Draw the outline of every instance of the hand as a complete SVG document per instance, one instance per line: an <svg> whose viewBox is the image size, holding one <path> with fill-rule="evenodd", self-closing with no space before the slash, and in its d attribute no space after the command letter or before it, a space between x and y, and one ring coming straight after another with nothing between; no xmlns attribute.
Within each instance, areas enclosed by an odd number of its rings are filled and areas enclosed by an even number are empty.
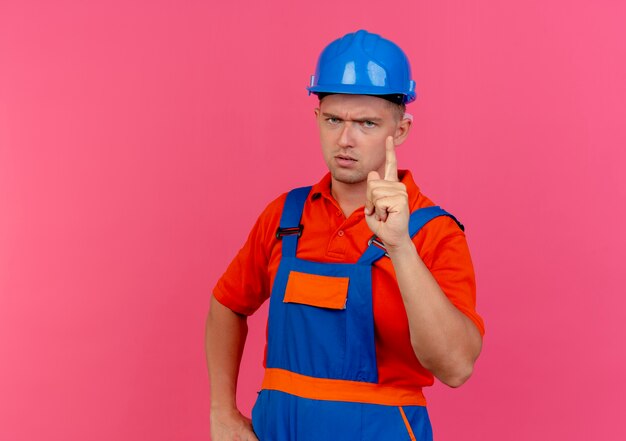
<svg viewBox="0 0 626 441"><path fill-rule="evenodd" d="M365 209L366 221L373 233L384 243L388 250L411 241L408 231L409 212L408 201L408 195L405 185L398 181L397 162L393 137L389 136L386 139L386 159L384 180L376 171L371 171L368 175Z"/></svg>
<svg viewBox="0 0 626 441"><path fill-rule="evenodd" d="M210 423L211 441L259 441L254 433L250 419L242 415L238 410L226 411L212 409L210 417L211 425Z"/></svg>

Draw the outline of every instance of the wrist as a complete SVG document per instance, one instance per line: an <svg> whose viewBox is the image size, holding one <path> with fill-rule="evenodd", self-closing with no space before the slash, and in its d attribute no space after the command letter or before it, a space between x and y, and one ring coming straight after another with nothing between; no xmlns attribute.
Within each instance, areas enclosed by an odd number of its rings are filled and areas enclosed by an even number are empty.
<svg viewBox="0 0 626 441"><path fill-rule="evenodd" d="M385 244L386 249L387 253L392 260L397 257L406 257L404 256L415 254L416 252L415 246L410 236L408 235L402 239L394 244Z"/></svg>
<svg viewBox="0 0 626 441"><path fill-rule="evenodd" d="M210 406L210 412L212 413L224 415L236 414L239 413L239 410L234 402L230 403L214 403L212 402Z"/></svg>

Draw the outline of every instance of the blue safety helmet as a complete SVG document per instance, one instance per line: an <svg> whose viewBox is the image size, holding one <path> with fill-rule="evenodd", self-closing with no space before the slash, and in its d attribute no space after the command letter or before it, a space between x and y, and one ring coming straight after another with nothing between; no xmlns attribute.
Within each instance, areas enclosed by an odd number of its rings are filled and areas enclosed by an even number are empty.
<svg viewBox="0 0 626 441"><path fill-rule="evenodd" d="M315 74L311 78L310 86L306 89L311 93L322 95L334 93L347 94L374 95L381 95L388 99L406 104L415 100L415 83L411 78L411 71L408 59L400 47L394 43L376 34L363 30L348 34L332 42L324 49L319 57Z"/></svg>

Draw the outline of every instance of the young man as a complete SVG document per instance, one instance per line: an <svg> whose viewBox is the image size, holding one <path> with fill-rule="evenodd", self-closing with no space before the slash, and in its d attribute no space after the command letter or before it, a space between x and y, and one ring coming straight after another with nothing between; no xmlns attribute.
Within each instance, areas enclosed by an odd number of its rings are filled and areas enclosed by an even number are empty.
<svg viewBox="0 0 626 441"><path fill-rule="evenodd" d="M319 96L319 107L315 109L323 155L330 172L315 186L293 190L272 202L260 216L247 241L216 286L207 323L207 355L211 385L211 432L213 440L309 441L342 440L432 440L432 433L421 388L433 384L433 376L454 388L466 382L482 347L483 322L475 310L475 279L462 225L420 193L409 171L397 170L395 148L404 142L410 132L411 120L404 112L405 104L415 99L414 87L405 53L391 41L363 30L334 41L322 52L309 91ZM245 318L270 298L264 381L250 420L240 414L235 404L236 381L247 330Z"/></svg>

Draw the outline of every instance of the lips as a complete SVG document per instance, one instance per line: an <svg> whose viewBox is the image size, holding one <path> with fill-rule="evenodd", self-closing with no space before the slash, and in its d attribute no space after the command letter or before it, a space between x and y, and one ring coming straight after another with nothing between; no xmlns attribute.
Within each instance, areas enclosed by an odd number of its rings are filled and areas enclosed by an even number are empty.
<svg viewBox="0 0 626 441"><path fill-rule="evenodd" d="M355 161L355 162L357 161L356 159L346 155L336 155L335 157L340 160Z"/></svg>
<svg viewBox="0 0 626 441"><path fill-rule="evenodd" d="M358 161L354 158L350 156L346 155L336 155L335 158L336 162L340 167L345 168L350 168L354 166Z"/></svg>

